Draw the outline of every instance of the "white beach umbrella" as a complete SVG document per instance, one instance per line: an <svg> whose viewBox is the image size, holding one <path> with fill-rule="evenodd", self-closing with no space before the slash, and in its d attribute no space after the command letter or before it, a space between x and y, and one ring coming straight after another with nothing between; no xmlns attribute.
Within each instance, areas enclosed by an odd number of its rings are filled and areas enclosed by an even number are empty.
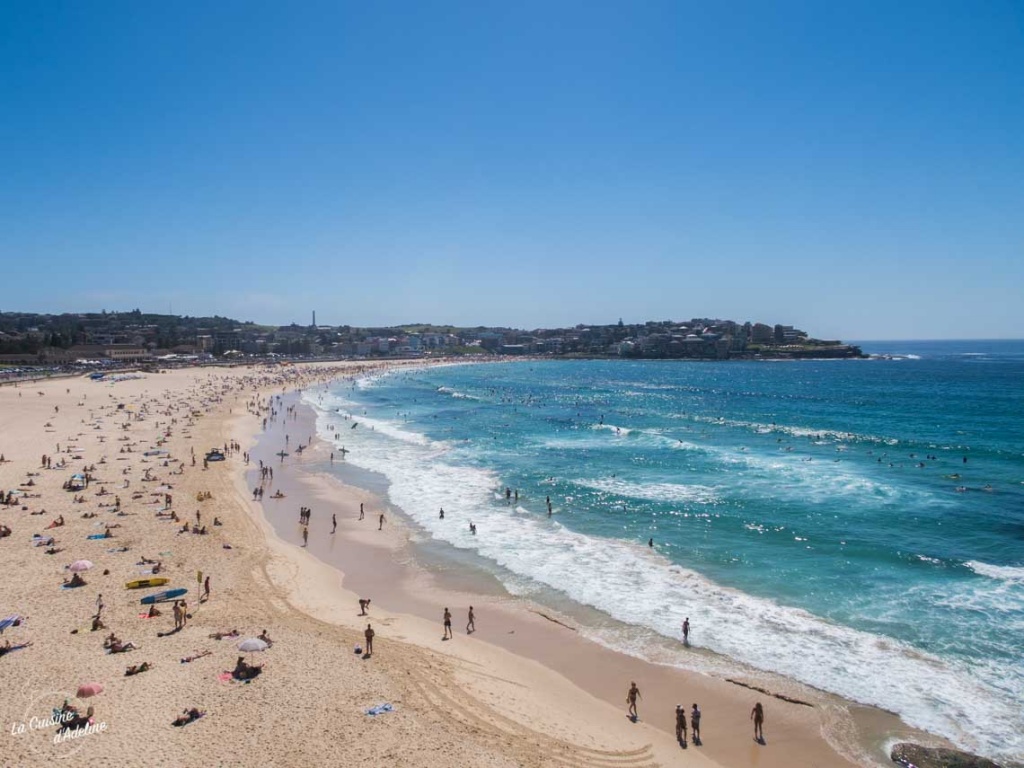
<svg viewBox="0 0 1024 768"><path fill-rule="evenodd" d="M250 638L240 642L237 647L240 650L244 652L258 652L266 650L269 647L267 643L261 639L257 638Z"/></svg>

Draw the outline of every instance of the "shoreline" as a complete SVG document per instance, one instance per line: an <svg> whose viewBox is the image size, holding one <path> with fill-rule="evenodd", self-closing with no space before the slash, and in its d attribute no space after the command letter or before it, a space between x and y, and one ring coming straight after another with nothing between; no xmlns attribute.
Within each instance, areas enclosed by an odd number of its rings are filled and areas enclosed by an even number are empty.
<svg viewBox="0 0 1024 768"><path fill-rule="evenodd" d="M755 756L734 739L736 730L746 727L748 709L764 686L785 699L766 698L773 717L774 744L785 740L790 747L830 765L888 764L888 748L894 741L909 740L932 744L946 744L941 738L910 728L892 713L851 702L778 675L748 668L726 679L631 656L583 636L576 619L551 608L509 595L496 576L479 567L465 568L440 554L437 563L423 567L423 548L413 523L404 517L399 531L391 530L400 511L389 517L382 537L376 529L376 509L395 506L364 488L347 485L323 469L331 448L317 436L315 409L296 395L298 420L290 422L291 433L314 436L312 447L297 461L288 457L295 471L279 473L288 498L264 503L286 507L287 512L268 511L266 516L282 539L300 545L297 512L299 506L313 507L309 552L342 573L342 584L392 610L438 623L444 604L457 604L456 624L470 602L475 606L479 625L483 616L502 629L474 637L540 662L591 694L617 707L630 678L649 678L641 710L656 708L647 721L667 735L672 731L672 704L677 698L698 701L705 716L703 753L726 765L743 765L755 760L768 766L776 765L769 749ZM329 514L340 499L348 499L348 511L357 498L375 511L359 526L340 516L338 534L326 545L320 540L329 528ZM813 710L784 699L814 702ZM273 456L274 445L253 450ZM273 441L272 433L262 435L259 442ZM714 720L708 716L708 701L715 711ZM733 668L744 666L726 659ZM716 656L700 649L687 649Z"/></svg>

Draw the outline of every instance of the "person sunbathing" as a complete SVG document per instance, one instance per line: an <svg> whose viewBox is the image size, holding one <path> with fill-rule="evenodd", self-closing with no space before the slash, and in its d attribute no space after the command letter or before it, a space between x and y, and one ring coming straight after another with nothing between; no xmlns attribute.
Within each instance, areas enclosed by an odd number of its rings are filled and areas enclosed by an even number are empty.
<svg viewBox="0 0 1024 768"><path fill-rule="evenodd" d="M0 538L2 538L10 536L12 532L11 528L5 525L0 525Z"/></svg>
<svg viewBox="0 0 1024 768"><path fill-rule="evenodd" d="M84 586L88 583L81 577L80 573L75 572L70 580L65 579L63 583L69 588L75 588Z"/></svg>
<svg viewBox="0 0 1024 768"><path fill-rule="evenodd" d="M83 513L82 518L85 519L90 519L94 518L98 516L98 513L92 512L86 512L88 513Z"/></svg>
<svg viewBox="0 0 1024 768"><path fill-rule="evenodd" d="M132 676L147 671L153 667L148 662L144 662L138 665L134 665L130 666L126 669L125 676Z"/></svg>
<svg viewBox="0 0 1024 768"><path fill-rule="evenodd" d="M98 614L93 617L91 625L91 631L96 631L103 630L107 628L105 624L101 620Z"/></svg>
<svg viewBox="0 0 1024 768"><path fill-rule="evenodd" d="M184 522L182 529L179 529L178 533L188 533L190 529L189 526L188 522Z"/></svg>
<svg viewBox="0 0 1024 768"><path fill-rule="evenodd" d="M66 731L73 730L84 726L90 723L94 713L94 708L90 705L84 715L78 715L76 710L70 707L68 711L77 713L71 719L65 720L57 732L62 733Z"/></svg>
<svg viewBox="0 0 1024 768"><path fill-rule="evenodd" d="M187 725L202 717L206 714L205 711L201 711L196 708L184 709L182 714L172 722L172 726L181 727Z"/></svg>
<svg viewBox="0 0 1024 768"><path fill-rule="evenodd" d="M279 490L274 493L271 498L278 499L280 499L285 498L285 494L284 494Z"/></svg>
<svg viewBox="0 0 1024 768"><path fill-rule="evenodd" d="M65 550L62 548L50 547L44 551L45 554L50 555L54 555Z"/></svg>
<svg viewBox="0 0 1024 768"><path fill-rule="evenodd" d="M157 617L161 615L161 613L156 607L155 603L151 604L146 617L150 618Z"/></svg>
<svg viewBox="0 0 1024 768"><path fill-rule="evenodd" d="M220 640L226 638L231 638L238 637L240 633L239 633L237 629L233 629L229 631L216 632L209 635L209 637L213 639Z"/></svg>
<svg viewBox="0 0 1024 768"><path fill-rule="evenodd" d="M113 538L113 533L112 535L110 526L106 526L104 531L103 538L107 539L109 538Z"/></svg>
<svg viewBox="0 0 1024 768"><path fill-rule="evenodd" d="M198 659L211 655L212 651L206 650L205 651L199 652L192 656L186 657L181 659L179 663L190 663Z"/></svg>
<svg viewBox="0 0 1024 768"><path fill-rule="evenodd" d="M2 646L0 646L0 657L8 653L28 647L34 644L30 641L14 645L10 644L10 640L6 640Z"/></svg>
<svg viewBox="0 0 1024 768"><path fill-rule="evenodd" d="M130 641L123 643L118 641L111 644L109 649L110 653L121 653L133 650L138 649L137 645Z"/></svg>
<svg viewBox="0 0 1024 768"><path fill-rule="evenodd" d="M214 526L221 526L223 525L219 518L215 516L213 523Z"/></svg>
<svg viewBox="0 0 1024 768"><path fill-rule="evenodd" d="M235 668L232 672L232 677L238 680L249 680L253 679L261 673L262 669L262 665L251 665L245 662L244 657L238 657Z"/></svg>
<svg viewBox="0 0 1024 768"><path fill-rule="evenodd" d="M268 646L268 647L273 645L273 642L270 637L266 629L263 629L260 635L258 635L258 639L264 641Z"/></svg>

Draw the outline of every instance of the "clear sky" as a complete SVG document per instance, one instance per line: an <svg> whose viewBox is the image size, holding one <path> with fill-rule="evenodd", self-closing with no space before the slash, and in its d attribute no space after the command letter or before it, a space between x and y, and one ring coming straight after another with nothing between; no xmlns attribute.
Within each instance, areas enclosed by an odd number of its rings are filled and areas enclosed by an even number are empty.
<svg viewBox="0 0 1024 768"><path fill-rule="evenodd" d="M537 327L704 316L793 324L820 336L850 339L1024 337L1024 6L1019 1L613 2L189 2L0 2L0 311L128 310L225 315L265 323L310 322L361 325L425 322Z"/></svg>

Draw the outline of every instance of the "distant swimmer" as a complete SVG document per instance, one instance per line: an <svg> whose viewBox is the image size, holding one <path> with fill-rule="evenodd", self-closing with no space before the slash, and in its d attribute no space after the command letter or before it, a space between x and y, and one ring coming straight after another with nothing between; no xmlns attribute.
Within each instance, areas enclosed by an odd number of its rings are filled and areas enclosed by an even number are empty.
<svg viewBox="0 0 1024 768"><path fill-rule="evenodd" d="M650 538L648 542L648 546L651 548L653 548L654 544L653 543L653 538Z"/></svg>
<svg viewBox="0 0 1024 768"><path fill-rule="evenodd" d="M444 507L440 508L439 519L443 520L445 516L445 514L443 508Z"/></svg>

